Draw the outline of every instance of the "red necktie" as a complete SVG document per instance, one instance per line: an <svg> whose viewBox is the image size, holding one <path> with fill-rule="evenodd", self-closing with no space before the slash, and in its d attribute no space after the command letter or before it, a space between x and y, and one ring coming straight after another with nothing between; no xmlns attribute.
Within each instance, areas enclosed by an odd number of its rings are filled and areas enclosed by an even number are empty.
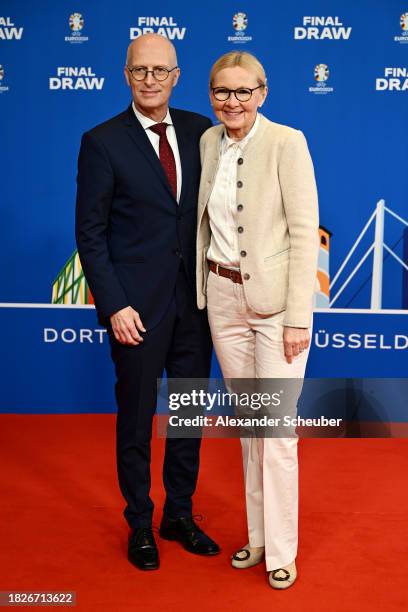
<svg viewBox="0 0 408 612"><path fill-rule="evenodd" d="M175 160L173 152L166 135L167 124L162 122L154 125L148 128L160 136L159 145L159 158L170 185L175 198L177 199L177 176Z"/></svg>

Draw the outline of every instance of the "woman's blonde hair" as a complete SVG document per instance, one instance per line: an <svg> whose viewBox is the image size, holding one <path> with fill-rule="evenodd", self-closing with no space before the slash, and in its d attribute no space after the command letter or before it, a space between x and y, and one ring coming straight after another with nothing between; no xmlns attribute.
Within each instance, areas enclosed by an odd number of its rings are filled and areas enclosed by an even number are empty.
<svg viewBox="0 0 408 612"><path fill-rule="evenodd" d="M210 74L210 87L212 87L216 74L226 68L239 66L254 74L256 77L259 85L266 86L267 80L264 68L258 59L251 53L243 51L231 51L221 56L213 65Z"/></svg>

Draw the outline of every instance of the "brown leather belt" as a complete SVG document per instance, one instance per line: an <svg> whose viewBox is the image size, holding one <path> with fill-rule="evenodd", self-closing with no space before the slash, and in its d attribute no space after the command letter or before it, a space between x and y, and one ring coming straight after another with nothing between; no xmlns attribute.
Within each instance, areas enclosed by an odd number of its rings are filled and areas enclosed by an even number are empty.
<svg viewBox="0 0 408 612"><path fill-rule="evenodd" d="M224 277L229 278L232 282L241 284L243 283L241 274L239 271L228 269L219 265L212 261L208 260L210 270L214 273L220 276Z"/></svg>

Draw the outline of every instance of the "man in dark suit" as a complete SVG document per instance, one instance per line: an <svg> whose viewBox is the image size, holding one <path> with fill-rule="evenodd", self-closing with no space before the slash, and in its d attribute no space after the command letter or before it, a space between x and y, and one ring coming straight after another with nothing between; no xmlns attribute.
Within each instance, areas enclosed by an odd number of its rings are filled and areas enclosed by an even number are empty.
<svg viewBox="0 0 408 612"><path fill-rule="evenodd" d="M117 463L120 488L127 503L124 513L131 529L128 547L128 560L141 569L159 568L159 556L152 530L153 503L150 497L150 443L157 398L157 381L165 368L169 378L208 378L212 348L206 313L197 309L195 294L195 252L197 200L200 174L199 141L202 134L212 124L208 118L194 113L168 108L169 97L180 75L174 46L165 38L151 33L137 39L129 46L124 76L132 92L133 102L126 111L84 134L78 164L76 226L77 245L84 272L93 295L100 322L107 326L116 373L117 423ZM160 532L161 538L178 541L190 552L206 555L218 554L220 548L197 525L192 516L192 499L198 475L200 439L174 439L167 438L163 470L166 498Z"/></svg>

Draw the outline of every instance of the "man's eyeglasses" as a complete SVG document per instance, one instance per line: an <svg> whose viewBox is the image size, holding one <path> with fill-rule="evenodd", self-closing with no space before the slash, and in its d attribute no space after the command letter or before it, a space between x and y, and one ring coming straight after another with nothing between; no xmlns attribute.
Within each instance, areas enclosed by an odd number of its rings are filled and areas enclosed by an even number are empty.
<svg viewBox="0 0 408 612"><path fill-rule="evenodd" d="M171 72L178 68L178 65L171 69L168 69L164 67L158 66L155 67L151 70L141 66L132 68L128 66L125 66L130 73L132 78L137 81L141 81L147 78L147 74L151 73L154 78L159 81L162 81L166 80Z"/></svg>
<svg viewBox="0 0 408 612"><path fill-rule="evenodd" d="M241 102L245 102L250 100L254 91L260 88L264 88L266 86L262 84L255 88L240 88L233 90L224 87L220 87L212 88L212 92L216 100L221 101L227 101L230 97L231 93L233 93L236 99Z"/></svg>

